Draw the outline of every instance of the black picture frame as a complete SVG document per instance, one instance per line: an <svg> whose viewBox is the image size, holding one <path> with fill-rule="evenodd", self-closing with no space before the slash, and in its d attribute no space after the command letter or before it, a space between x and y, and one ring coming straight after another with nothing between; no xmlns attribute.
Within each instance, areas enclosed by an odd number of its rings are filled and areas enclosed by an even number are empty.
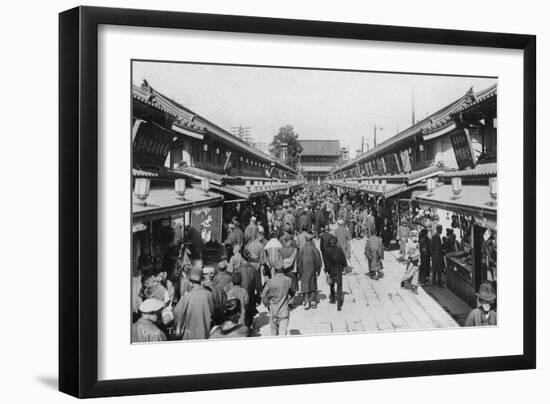
<svg viewBox="0 0 550 404"><path fill-rule="evenodd" d="M416 28L317 21L110 8L80 7L60 13L59 21L59 260L59 390L77 397L95 397L314 383L525 369L534 369L536 365L536 249L536 36L530 35ZM99 24L266 34L395 42L519 49L523 51L524 68L523 109L524 184L523 193L523 253L523 353L519 355L491 357L309 368L307 372L300 368L293 369L98 381L98 291L97 287L98 245L98 87L98 28Z"/></svg>

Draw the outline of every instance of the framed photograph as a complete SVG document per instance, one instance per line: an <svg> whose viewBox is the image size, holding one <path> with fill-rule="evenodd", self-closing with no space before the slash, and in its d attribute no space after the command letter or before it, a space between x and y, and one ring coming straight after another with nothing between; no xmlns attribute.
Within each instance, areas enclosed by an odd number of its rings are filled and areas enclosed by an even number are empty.
<svg viewBox="0 0 550 404"><path fill-rule="evenodd" d="M79 398L526 369L536 367L536 219L535 215L536 37L528 35L142 10L79 7L59 14L60 144L59 390Z"/></svg>

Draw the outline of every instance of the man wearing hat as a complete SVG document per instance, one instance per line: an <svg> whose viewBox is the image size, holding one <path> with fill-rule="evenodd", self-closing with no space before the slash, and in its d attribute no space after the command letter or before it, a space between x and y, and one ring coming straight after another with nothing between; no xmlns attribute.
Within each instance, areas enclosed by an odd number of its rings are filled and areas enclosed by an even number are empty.
<svg viewBox="0 0 550 404"><path fill-rule="evenodd" d="M330 287L330 298L329 302L332 304L337 303L337 310L340 311L343 303L342 275L347 262L344 252L338 244L338 240L332 234L328 240L328 245L324 254L325 266L324 270Z"/></svg>
<svg viewBox="0 0 550 404"><path fill-rule="evenodd" d="M432 260L432 282L434 285L436 284L442 287L443 286L442 279L442 273L444 269L445 265L445 257L443 248L443 244L441 238L442 231L442 227L439 223L436 227L436 233L432 237L430 243L430 253Z"/></svg>
<svg viewBox="0 0 550 404"><path fill-rule="evenodd" d="M212 293L202 285L203 279L203 270L198 267L192 267L190 274L189 279L193 286L190 292L186 293L179 301L174 309L174 317L177 335L181 334L183 340L196 339L207 339L210 333L214 308L214 303Z"/></svg>
<svg viewBox="0 0 550 404"><path fill-rule="evenodd" d="M290 314L289 305L291 297L291 279L284 275L284 269L281 261L275 264L275 275L267 281L261 295L262 301L269 311L270 315L270 325L271 335L286 335L288 327Z"/></svg>
<svg viewBox="0 0 550 404"><path fill-rule="evenodd" d="M160 330L156 324L160 321L160 312L165 308L165 303L157 299L151 298L145 300L140 304L139 309L141 316L132 326L132 342L135 343L165 341L167 340L166 336L163 331Z"/></svg>
<svg viewBox="0 0 550 404"><path fill-rule="evenodd" d="M493 308L493 305L496 300L496 293L490 281L486 281L481 283L477 297L477 301L479 306L471 311L466 320L464 325L467 327L480 326L492 326L497 325L497 316L496 312Z"/></svg>

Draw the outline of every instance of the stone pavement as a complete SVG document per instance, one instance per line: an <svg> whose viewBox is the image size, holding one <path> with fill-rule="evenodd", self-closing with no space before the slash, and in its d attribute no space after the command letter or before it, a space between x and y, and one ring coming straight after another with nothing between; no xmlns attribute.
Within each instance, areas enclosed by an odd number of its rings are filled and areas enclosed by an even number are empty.
<svg viewBox="0 0 550 404"><path fill-rule="evenodd" d="M412 329L430 329L452 327L458 327L470 308L445 288L431 288L431 296L422 287L418 287L418 296L409 290L400 287L400 280L405 270L405 265L397 261L397 252L385 252L384 267L384 277L375 282L367 276L368 268L366 260L363 254L365 239L351 241L351 261L352 269L347 271L343 278L344 303L339 313L335 304L329 304L329 289L323 271L318 278L318 308L306 311L302 305L294 309L291 313L288 335L297 335L386 331ZM260 313L255 319L253 336L269 336L269 314L262 304L258 309ZM437 300L433 296L435 291Z"/></svg>

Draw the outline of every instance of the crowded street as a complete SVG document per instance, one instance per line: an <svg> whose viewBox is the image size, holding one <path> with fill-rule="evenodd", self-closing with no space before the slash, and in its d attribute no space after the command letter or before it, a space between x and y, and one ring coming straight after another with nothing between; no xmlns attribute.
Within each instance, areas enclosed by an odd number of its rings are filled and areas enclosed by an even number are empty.
<svg viewBox="0 0 550 404"><path fill-rule="evenodd" d="M422 289L417 296L399 287L399 283L404 271L404 265L398 262L394 254L387 254L385 276L376 282L367 277L368 265L363 254L365 240L352 240L351 245L352 256L351 263L353 268L343 277L344 302L341 313L327 300L331 290L322 276L318 279L319 297L320 301L317 310L310 312L304 310L303 306L297 307L292 313L289 324L289 335L324 334L334 333L386 331L414 329L428 329L460 326L459 319L464 320L470 309L467 305L451 293L442 292L436 298ZM254 325L253 336L269 336L269 321L267 309L262 305L258 307L259 316Z"/></svg>
<svg viewBox="0 0 550 404"><path fill-rule="evenodd" d="M252 138L250 126L219 125L151 86L150 78L172 90L183 80L196 97L203 97L204 80L195 88L192 78L210 77L216 90L232 91L224 72L232 72L259 101L263 84L274 81L289 91L298 78L312 93L296 93L296 102L308 108L317 104L312 96L320 84L330 82L335 94L358 83L366 89L396 84L389 76L357 73L356 82L336 71L308 76L293 70L257 70L252 88L241 68L136 62L132 90L132 178L132 230L131 339L133 343L192 340L426 330L497 325L497 210L498 206L496 84L495 79L445 78L445 83L454 89L441 103L431 100L422 118L417 119L413 96L411 121L382 140L383 126L372 121L372 135L350 136L346 140L356 142L356 153L337 136L301 139L293 125L283 123L294 108L281 110L281 121L259 140ZM362 93L359 98L383 119L398 118ZM300 113L295 117L306 129L313 123ZM421 77L404 76L410 85L425 83ZM326 110L327 117L345 125L339 115ZM259 128L263 128L263 113L252 115ZM209 111L222 119L223 111L215 108ZM252 102L244 96L241 103Z"/></svg>

